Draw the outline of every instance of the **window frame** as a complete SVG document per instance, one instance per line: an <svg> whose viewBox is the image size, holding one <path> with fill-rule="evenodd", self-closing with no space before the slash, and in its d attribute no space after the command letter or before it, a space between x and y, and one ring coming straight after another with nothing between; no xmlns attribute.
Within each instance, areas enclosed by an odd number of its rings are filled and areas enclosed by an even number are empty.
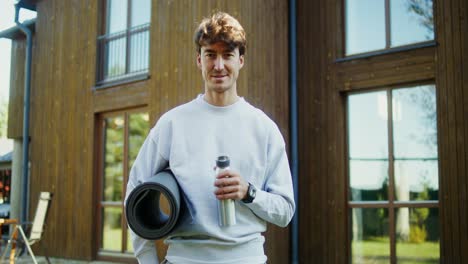
<svg viewBox="0 0 468 264"><path fill-rule="evenodd" d="M393 132L393 100L392 91L399 89L412 88L422 85L434 85L437 92L435 81L425 81L408 84L389 85L384 87L379 87L371 89L362 89L351 91L345 93L344 107L345 111L345 155L345 163L346 209L346 234L348 263L352 263L353 258L352 251L352 216L350 212L355 208L366 209L388 209L388 232L390 251L390 263L397 263L397 255L396 248L397 244L396 235L396 211L400 208L406 208L410 209L419 208L436 208L440 211L440 173L438 177L439 187L438 200L416 201L397 201L395 195L395 175L394 166L395 162L394 155ZM365 94L371 92L377 92L379 91L385 91L387 100L387 133L388 155L388 199L385 201L352 201L350 194L350 165L349 158L350 148L349 136L348 99L350 95ZM438 167L440 167L440 150L438 141L437 156ZM441 255L439 250L439 259L441 259ZM439 226L441 218L439 214ZM439 236L441 236L440 231L439 227ZM439 135L439 130L436 134ZM441 249L440 241L439 248Z"/></svg>
<svg viewBox="0 0 468 264"><path fill-rule="evenodd" d="M133 263L134 259L133 252L129 251L129 246L127 242L129 233L128 232L123 202L125 198L126 188L130 172L129 163L129 119L130 115L138 113L145 113L151 115L148 106L134 108L112 111L97 114L96 121L96 131L95 138L97 142L95 151L96 155L95 186L95 214L96 216L94 221L95 225L95 255L98 260L121 261ZM103 190L104 186L105 152L105 132L106 126L104 121L108 118L117 117L120 116L124 118L123 137L124 135L122 168L123 170L122 201L104 201ZM103 233L102 235L103 213L103 209L108 207L122 208L122 218L121 220L122 234L121 251L103 250L102 245ZM148 121L148 133L151 125Z"/></svg>
<svg viewBox="0 0 468 264"><path fill-rule="evenodd" d="M347 4L348 0L342 0L342 11L343 25L341 29L342 41L340 50L337 54L339 58L336 59L335 62L342 62L382 55L423 48L436 46L437 33L434 19L434 39L430 40L424 41L393 47L391 47L391 27L390 0L384 0L385 24L385 49L374 50L348 55L346 55L346 39L347 33L346 28L347 18L346 14L347 8ZM435 13L435 7L437 1L433 0L433 16Z"/></svg>
<svg viewBox="0 0 468 264"><path fill-rule="evenodd" d="M103 89L133 82L145 80L150 78L149 72L151 55L148 57L148 65L145 69L134 72L130 72L131 56L131 40L133 35L144 32L148 32L148 54L151 54L151 10L150 13L150 22L132 27L131 28L132 18L132 2L137 0L127 0L126 21L126 28L122 31L110 33L108 31L110 19L110 9L109 0L102 0L100 6L101 14L99 22L99 34L97 38L96 74L95 79L96 84L93 88L93 90ZM108 70L108 51L107 46L111 41L116 39L125 39L125 69L123 73L110 78L105 77L105 71ZM150 4L152 7L152 3L150 0Z"/></svg>

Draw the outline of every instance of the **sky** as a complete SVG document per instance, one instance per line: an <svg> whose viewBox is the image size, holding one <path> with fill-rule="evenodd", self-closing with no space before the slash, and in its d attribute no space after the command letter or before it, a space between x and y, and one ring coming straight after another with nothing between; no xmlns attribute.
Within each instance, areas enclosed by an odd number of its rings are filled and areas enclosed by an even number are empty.
<svg viewBox="0 0 468 264"><path fill-rule="evenodd" d="M8 100L9 92L10 69L11 49L11 40L2 38L0 38L0 100L4 101ZM0 0L0 31L2 31L14 26L15 26L14 19L15 14L14 5L14 0ZM22 10L20 13L20 21L25 21L23 20L29 19L35 16L35 12L28 11Z"/></svg>
<svg viewBox="0 0 468 264"><path fill-rule="evenodd" d="M3 38L0 38L0 103L8 101L9 94L10 74L11 46L11 40ZM15 26L14 19L15 13L14 4L14 0L0 0L0 31L2 31ZM0 155L6 154L13 149L13 141L5 138L0 138ZM20 11L20 22L35 17L35 12L29 11Z"/></svg>

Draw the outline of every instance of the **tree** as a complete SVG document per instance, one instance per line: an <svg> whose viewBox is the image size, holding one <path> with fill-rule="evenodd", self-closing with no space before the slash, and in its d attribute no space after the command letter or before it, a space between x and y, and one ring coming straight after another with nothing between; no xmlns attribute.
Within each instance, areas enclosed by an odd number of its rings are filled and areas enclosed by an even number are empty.
<svg viewBox="0 0 468 264"><path fill-rule="evenodd" d="M433 6L433 0L409 0L408 3L408 10L418 16L421 24L430 32L433 33L434 31L434 27Z"/></svg>

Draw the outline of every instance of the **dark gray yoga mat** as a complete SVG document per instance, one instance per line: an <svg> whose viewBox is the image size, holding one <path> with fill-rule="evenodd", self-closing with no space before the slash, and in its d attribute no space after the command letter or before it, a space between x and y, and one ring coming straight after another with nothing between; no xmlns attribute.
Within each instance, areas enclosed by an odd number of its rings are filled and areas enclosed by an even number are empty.
<svg viewBox="0 0 468 264"><path fill-rule="evenodd" d="M182 214L182 210L186 207L183 201L182 193L175 178L171 171L166 170L156 174L146 182L139 185L130 193L126 203L125 213L129 227L140 237L150 240L155 240L160 239L168 235L174 228L178 222L179 218ZM168 216L160 208L160 195L164 195L169 204L170 211Z"/></svg>

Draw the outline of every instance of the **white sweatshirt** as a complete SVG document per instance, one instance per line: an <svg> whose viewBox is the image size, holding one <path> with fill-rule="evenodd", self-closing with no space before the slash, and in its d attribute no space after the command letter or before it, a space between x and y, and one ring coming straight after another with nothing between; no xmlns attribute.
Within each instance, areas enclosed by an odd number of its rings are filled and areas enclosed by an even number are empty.
<svg viewBox="0 0 468 264"><path fill-rule="evenodd" d="M172 263L197 264L265 263L267 259L264 253L263 245L265 240L261 233L266 231L266 221L282 227L288 226L295 209L292 182L284 140L276 124L261 111L248 103L242 98L232 105L224 107L217 107L207 103L200 94L195 100L177 107L164 114L151 130L142 147L131 170L126 197L139 183L144 182L153 175L169 166L183 191L188 205L190 215L164 240L168 247L166 259ZM237 225L221 228L218 223L217 210L217 200L214 194L215 173L213 169L217 156L227 155L231 161L230 169L238 171L242 178L257 187L256 197L252 203L246 204L240 201L235 201ZM135 255L140 263L158 263L154 243L139 237L132 232L132 239Z"/></svg>

